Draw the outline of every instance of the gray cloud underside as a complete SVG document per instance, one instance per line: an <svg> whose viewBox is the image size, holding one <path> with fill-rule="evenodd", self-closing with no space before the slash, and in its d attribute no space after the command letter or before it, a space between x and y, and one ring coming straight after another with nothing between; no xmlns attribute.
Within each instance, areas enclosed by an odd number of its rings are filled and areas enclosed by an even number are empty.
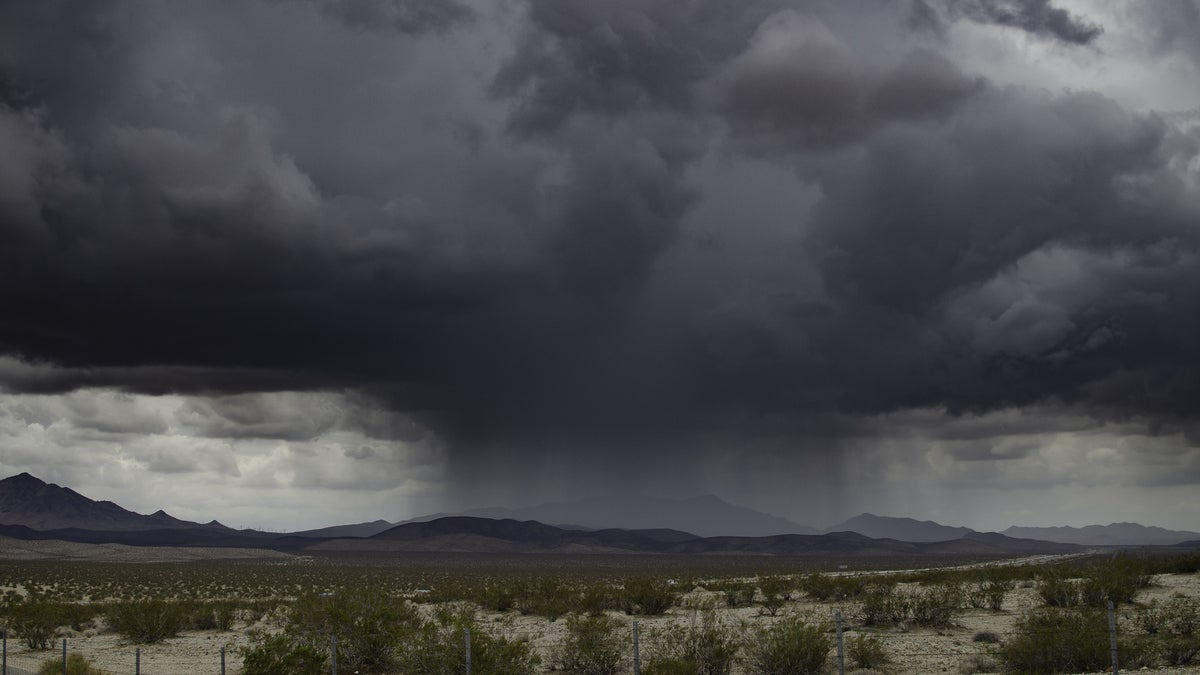
<svg viewBox="0 0 1200 675"><path fill-rule="evenodd" d="M839 3L532 0L526 3L270 2L164 8L155 4L6 3L0 68L0 323L1 373L9 390L51 392L86 387L207 394L328 389L355 391L414 414L450 439L621 437L735 429L753 419L800 426L815 413L872 414L915 409L981 412L1060 404L1102 419L1149 418L1182 425L1200 414L1200 141L1194 120L1132 109L1095 92L1049 92L993 85L942 55L937 31L915 29L914 15L989 25L1088 50L1102 29L1045 2L900 3L870 12ZM1156 43L1192 45L1161 26Z"/></svg>

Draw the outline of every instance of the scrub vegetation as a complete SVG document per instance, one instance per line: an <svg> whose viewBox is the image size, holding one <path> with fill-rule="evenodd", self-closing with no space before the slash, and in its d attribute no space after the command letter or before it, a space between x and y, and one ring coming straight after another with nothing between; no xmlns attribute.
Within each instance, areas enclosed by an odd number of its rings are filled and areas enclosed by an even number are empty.
<svg viewBox="0 0 1200 675"><path fill-rule="evenodd" d="M1151 593L1158 574L1195 575L1200 556L1142 557L1115 555L1016 565L993 564L901 572L868 571L831 572L810 560L788 572L786 560L624 560L600 556L473 559L438 557L385 561L299 559L289 563L164 564L0 563L0 622L26 650L51 650L59 637L114 633L131 646L163 642L192 631L240 631L251 636L237 652L246 674L327 672L335 649L339 668L366 673L400 672L453 673L461 667L469 639L475 672L520 674L553 671L590 675L624 672L632 665L632 621L642 623L641 662L644 673L825 673L835 655L834 615L841 617L848 666L877 671L901 667L904 639L921 633L955 635L974 650L956 667L970 671L992 661L1013 672L1050 673L1104 669L1110 660L1106 604L1113 601L1120 617L1119 649L1124 667L1196 664L1200 659L1200 602L1194 594ZM1005 619L1001 629L977 630L965 622L990 616ZM535 634L513 625L532 622L552 628ZM91 667L77 660L68 669Z"/></svg>

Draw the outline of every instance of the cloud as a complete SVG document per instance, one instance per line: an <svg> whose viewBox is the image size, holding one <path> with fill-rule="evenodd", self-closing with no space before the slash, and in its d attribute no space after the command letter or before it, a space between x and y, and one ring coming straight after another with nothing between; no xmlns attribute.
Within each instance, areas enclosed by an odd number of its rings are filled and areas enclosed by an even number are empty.
<svg viewBox="0 0 1200 675"><path fill-rule="evenodd" d="M761 154L834 147L858 141L889 120L908 121L942 117L983 87L983 82L966 76L947 60L931 51L915 50L906 54L898 64L881 68L862 61L853 49L818 20L789 10L768 17L753 35L746 50L731 60L707 85L712 104L732 126L733 132L745 149Z"/></svg>
<svg viewBox="0 0 1200 675"><path fill-rule="evenodd" d="M952 0L946 4L947 13L953 18L965 18L972 21L1019 29L1033 35L1052 38L1065 43L1082 46L1090 44L1102 34L1103 30L1099 25L1085 21L1063 9L1054 7L1050 0Z"/></svg>
<svg viewBox="0 0 1200 675"><path fill-rule="evenodd" d="M533 467L546 492L622 482L621 459L642 460L683 487L729 471L748 494L754 476L841 455L876 417L923 410L951 429L967 414L993 420L1030 408L1059 410L1066 421L1039 416L1044 433L1081 434L1092 426L1133 419L1184 430L1197 415L1199 312L1200 139L1193 113L1154 111L1161 82L1144 83L1150 51L1187 52L1165 29L1184 5L1139 10L1127 26L1108 10L1063 10L1047 2L930 2L867 7L835 2L461 2L252 2L167 9L152 2L86 6L49 2L4 7L0 80L0 381L7 395L96 397L94 410L54 411L62 422L42 441L78 439L112 458L112 436L165 438L160 422L187 438L175 459L146 447L123 461L154 471L212 471L256 485L316 487L325 469L338 485L404 483L411 458L434 452L459 487L495 479L506 465ZM982 437L942 453L948 467L1041 455L996 422L960 432ZM118 396L184 397L176 409L136 415ZM720 456L743 444L754 461ZM1124 459L1139 450L1102 441ZM505 489L525 495L514 473ZM188 457L234 457L196 465Z"/></svg>
<svg viewBox="0 0 1200 675"><path fill-rule="evenodd" d="M420 0L333 0L319 3L323 12L336 18L351 27L371 30L389 27L403 34L416 35L431 31L443 33L460 23L473 17L473 12L467 7L452 0L437 0L432 2Z"/></svg>

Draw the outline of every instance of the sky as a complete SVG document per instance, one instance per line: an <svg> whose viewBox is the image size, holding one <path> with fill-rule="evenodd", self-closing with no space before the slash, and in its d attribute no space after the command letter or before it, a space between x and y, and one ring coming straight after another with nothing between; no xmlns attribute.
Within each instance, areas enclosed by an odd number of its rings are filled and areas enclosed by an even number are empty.
<svg viewBox="0 0 1200 675"><path fill-rule="evenodd" d="M820 528L864 511L986 529L1124 521L1200 531L1200 0L929 0L258 0L200 3L38 1L0 3L0 476L25 472L134 510L278 531L482 507L637 494L684 498L704 493Z"/></svg>

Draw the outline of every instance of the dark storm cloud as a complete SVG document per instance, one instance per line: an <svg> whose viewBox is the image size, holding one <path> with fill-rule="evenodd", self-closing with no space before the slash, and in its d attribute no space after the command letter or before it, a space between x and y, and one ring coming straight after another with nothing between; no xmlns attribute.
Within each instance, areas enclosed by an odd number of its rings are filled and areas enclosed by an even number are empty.
<svg viewBox="0 0 1200 675"><path fill-rule="evenodd" d="M903 7L873 15L841 3L536 1L490 15L462 3L256 3L193 6L182 19L153 4L6 4L0 116L0 300L3 385L15 391L64 391L83 386L215 394L328 389L384 400L448 437L503 448L510 437L555 446L636 437L628 448L686 452L692 433L750 427L789 433L811 426L814 412L876 413L919 407L977 411L1060 401L1108 414L1196 415L1200 335L1196 186L1187 177L1197 142L1172 122L1088 93L1052 95L990 85L929 45L909 43ZM222 399L200 412L212 437L310 439L335 424L316 414L307 422L254 397ZM1091 42L1095 28L1045 3L953 3L948 11L1073 43ZM720 183L749 162L764 162L790 178L772 196L805 191L812 211L782 214L753 203L724 215ZM378 434L421 436L420 424L373 414L347 424ZM857 29L886 36L866 44Z"/></svg>
<svg viewBox="0 0 1200 675"><path fill-rule="evenodd" d="M334 17L352 27L373 30L390 28L409 35L418 35L429 31L444 32L459 23L469 19L474 15L470 9L452 0L318 0L323 12Z"/></svg>
<svg viewBox="0 0 1200 675"><path fill-rule="evenodd" d="M530 24L514 56L499 73L494 87L498 95L516 97L519 103L510 123L519 132L534 133L556 130L575 114L592 113L610 115L659 106L679 109L691 106L693 85L709 75L713 66L739 51L760 22L771 10L785 4L777 0L755 0L734 5L716 0L690 0L686 2L620 0L613 2L534 0L530 4Z"/></svg>
<svg viewBox="0 0 1200 675"><path fill-rule="evenodd" d="M1040 36L1053 38L1071 44L1088 45L1103 33L1102 27L1083 20L1062 9L1053 6L1051 0L950 0L946 5L951 18L964 17L973 21L1015 28ZM921 16L927 16L927 6L919 7Z"/></svg>
<svg viewBox="0 0 1200 675"><path fill-rule="evenodd" d="M725 67L706 87L715 108L731 123L734 134L746 150L760 155L798 150L831 148L862 139L885 122L940 118L984 86L980 79L968 77L942 56L923 50L908 52L898 64L880 67L862 61L847 44L821 24L796 14L779 14L764 22L747 50Z"/></svg>

